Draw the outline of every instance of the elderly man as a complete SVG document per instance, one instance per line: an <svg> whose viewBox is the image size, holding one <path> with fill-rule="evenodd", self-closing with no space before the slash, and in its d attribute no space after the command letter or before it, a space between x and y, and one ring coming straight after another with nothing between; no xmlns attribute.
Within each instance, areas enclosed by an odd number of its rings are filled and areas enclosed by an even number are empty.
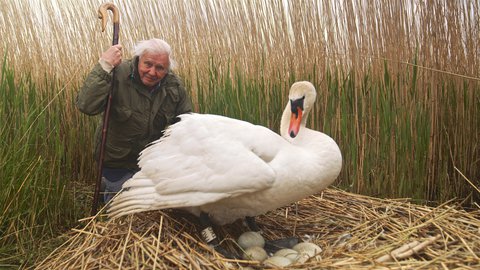
<svg viewBox="0 0 480 270"><path fill-rule="evenodd" d="M139 42L135 47L133 59L122 60L122 45L114 45L104 52L96 65L87 77L77 97L76 104L79 110L88 115L96 115L104 112L112 82L112 80L114 84L102 172L103 180L105 186L104 195L104 202L108 202L121 188L123 183L133 175L138 170L137 159L139 154L147 144L161 137L165 128L178 120L177 116L192 111L191 103L184 86L179 77L173 73L171 69L175 65L170 45L161 39L152 39ZM95 154L97 162L100 150L102 122L96 129L96 137ZM115 67L115 73L111 72Z"/></svg>

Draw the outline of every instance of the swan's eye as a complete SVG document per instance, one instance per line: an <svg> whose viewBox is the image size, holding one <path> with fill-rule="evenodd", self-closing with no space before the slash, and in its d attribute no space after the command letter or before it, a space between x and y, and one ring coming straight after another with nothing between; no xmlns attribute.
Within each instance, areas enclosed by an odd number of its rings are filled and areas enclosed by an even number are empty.
<svg viewBox="0 0 480 270"><path fill-rule="evenodd" d="M297 114L298 114L298 109L300 108L302 111L304 108L304 104L305 96L302 96L304 97L298 99L292 100L290 100L291 105L291 109L292 113Z"/></svg>

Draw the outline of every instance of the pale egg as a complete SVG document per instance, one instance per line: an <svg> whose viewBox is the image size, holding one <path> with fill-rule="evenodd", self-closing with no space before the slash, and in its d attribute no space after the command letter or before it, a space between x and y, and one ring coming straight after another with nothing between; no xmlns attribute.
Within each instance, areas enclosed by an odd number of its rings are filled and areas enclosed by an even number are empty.
<svg viewBox="0 0 480 270"><path fill-rule="evenodd" d="M279 256L273 256L263 261L263 263L265 266L278 267L282 268L283 267L288 266L293 263L292 262L291 260L285 257Z"/></svg>
<svg viewBox="0 0 480 270"><path fill-rule="evenodd" d="M237 242L242 249L247 249L250 247L256 246L261 247L263 248L265 244L265 241L263 237L260 233L252 231L248 231L239 236Z"/></svg>
<svg viewBox="0 0 480 270"><path fill-rule="evenodd" d="M313 257L321 252L322 250L319 246L313 243L305 242L301 243L300 243L294 246L292 249L297 251L298 253L305 254L309 257Z"/></svg>
<svg viewBox="0 0 480 270"><path fill-rule="evenodd" d="M299 255L299 253L295 250L287 248L283 249L281 249L276 252L275 252L273 256L277 256L284 257L291 260L293 262L295 262L297 259Z"/></svg>
<svg viewBox="0 0 480 270"><path fill-rule="evenodd" d="M253 246L246 249L243 255L243 259L248 260L261 261L259 262L263 261L268 258L268 255L266 251L261 247L257 246Z"/></svg>

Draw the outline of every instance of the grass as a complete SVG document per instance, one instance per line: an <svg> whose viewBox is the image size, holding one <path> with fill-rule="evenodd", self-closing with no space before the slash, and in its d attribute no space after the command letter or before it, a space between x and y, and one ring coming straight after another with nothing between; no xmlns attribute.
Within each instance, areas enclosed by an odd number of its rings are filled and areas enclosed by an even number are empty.
<svg viewBox="0 0 480 270"><path fill-rule="evenodd" d="M199 112L220 114L267 126L273 130L278 131L280 114L286 101L286 94L291 83L296 80L312 80L319 91L319 101L310 120L310 126L333 136L339 144L346 161L337 185L354 192L383 197L410 197L422 201L442 201L454 198L469 198L468 204L475 200L478 196L469 183L460 178L459 174L453 171L456 159L463 164L462 168L469 168L478 153L477 146L467 143L465 135L454 122L458 115L454 111L471 110L466 124L473 133L467 133L476 136L475 130L478 122L479 109L471 102L479 99L478 92L470 92L471 87L478 89L478 84L474 83L467 87L463 85L460 91L454 80L444 79L448 85L436 94L437 102L421 101L418 88L418 68L406 66L402 73L393 74L388 63L384 62L384 72L379 76L370 72L362 76L352 71L345 73L337 69L325 71L324 79L319 82L316 69L307 70L302 74L293 74L292 78L283 82L281 76L265 79L260 76L253 78L246 77L240 69L234 66L222 73L217 67L222 65L210 60L208 75L208 84L198 83L197 106ZM444 121L454 121L442 127L442 131L438 132L436 120ZM437 92L437 82L422 85ZM469 155L468 159L458 156L460 152L459 145L463 145L463 154ZM446 152L450 152L450 159L442 157ZM463 98L463 102L457 102L459 96ZM432 170L431 166L441 168ZM441 108L449 109L444 112Z"/></svg>
<svg viewBox="0 0 480 270"><path fill-rule="evenodd" d="M50 93L38 91L39 87L27 74L22 76L19 81L14 81L15 73L7 66L8 62L4 60L0 80L0 117L2 124L0 132L1 137L0 160L0 184L2 188L0 194L0 266L4 266L26 263L30 263L41 242L51 238L61 230L71 227L85 213L79 201L73 200L75 190L72 186L72 182L75 178L72 168L77 159L69 156L69 149L74 144L68 143L73 137L65 131L63 122L66 99L62 91L53 99ZM46 82L46 87L53 87ZM56 92L54 86L52 90Z"/></svg>

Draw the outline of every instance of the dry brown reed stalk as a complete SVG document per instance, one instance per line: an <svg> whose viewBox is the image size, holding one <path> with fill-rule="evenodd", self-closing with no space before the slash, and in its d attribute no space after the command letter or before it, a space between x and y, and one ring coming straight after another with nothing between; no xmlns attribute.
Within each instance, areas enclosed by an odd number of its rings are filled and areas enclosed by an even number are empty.
<svg viewBox="0 0 480 270"><path fill-rule="evenodd" d="M339 2L319 1L168 1L154 2L142 0L136 1L119 0L115 2L120 10L121 27L120 42L125 45L127 57L136 40L154 37L164 38L172 44L182 73L194 76L196 67L206 73L209 56L213 56L222 63L221 70L234 63L239 64L247 75L258 75L261 60L266 58L265 69L267 78L278 72L287 77L292 73L300 74L314 65L322 71L327 67L341 67L352 68L360 75L370 70L378 75L383 73L382 59L392 60L392 71L403 70L401 62L410 62L416 53L419 65L449 72L478 78L478 35L478 1L434 1L426 3L422 1L395 2L373 1L343 1ZM47 75L65 78L73 74L75 69L89 70L100 54L110 43L111 32L101 33L96 11L103 1L19 1L2 1L0 17L0 34L3 38L0 48L0 52L8 52L18 70L32 70L34 77L42 78ZM207 76L199 76L201 81Z"/></svg>
<svg viewBox="0 0 480 270"><path fill-rule="evenodd" d="M258 218L259 223L267 239L296 236L319 245L324 250L317 256L304 263L291 266L292 269L320 268L339 269L478 269L480 265L480 209L467 211L452 203L447 203L434 207L411 204L407 199L379 199L350 193L336 189L328 189L322 193L308 198L288 207L276 210ZM65 236L66 242L37 265L36 269L222 269L232 269L250 266L256 268L263 268L259 262L226 259L214 252L200 240L195 228L196 224L192 217L176 211L167 210L147 212L115 220L106 220L101 217L89 220L88 225L81 229L76 229ZM239 252L234 241L246 228L240 222L217 229L224 240L221 245L233 252Z"/></svg>

